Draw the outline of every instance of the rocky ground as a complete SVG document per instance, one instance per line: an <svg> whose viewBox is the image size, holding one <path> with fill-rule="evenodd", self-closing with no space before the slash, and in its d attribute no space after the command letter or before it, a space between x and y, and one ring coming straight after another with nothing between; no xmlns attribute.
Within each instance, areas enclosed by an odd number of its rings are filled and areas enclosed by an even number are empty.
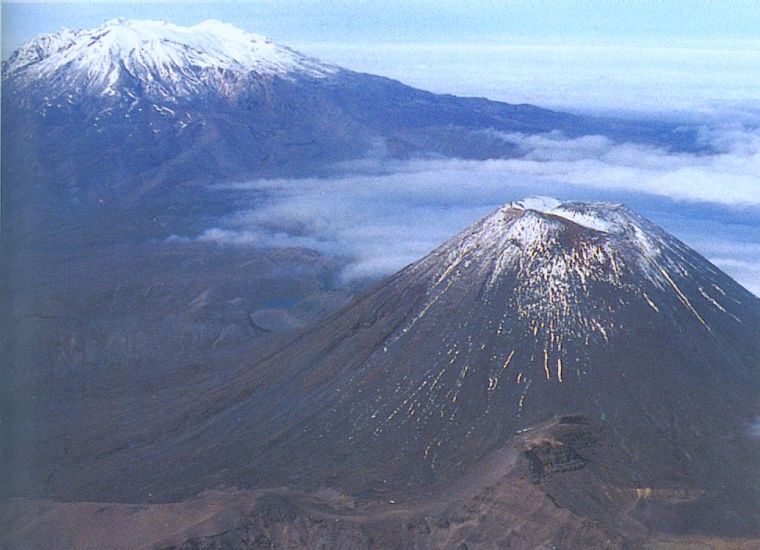
<svg viewBox="0 0 760 550"><path fill-rule="evenodd" d="M487 458L479 467L454 483L434 485L427 492L404 499L352 497L328 486L309 494L284 487L257 490L231 489L207 491L182 502L144 504L92 503L83 502L65 503L42 500L14 499L4 501L0 518L1 546L16 549L122 548L193 549L248 548L253 549L290 548L320 548L383 549L387 548L450 549L512 548L516 549L607 548L662 550L748 550L760 547L760 539L679 535L648 530L635 518L647 509L650 500L687 500L690 495L647 488L609 488L619 503L616 529L568 509L559 488L574 486L582 472L557 454L552 459L544 452L547 470L537 475L535 453L548 441L556 441L568 424L561 421L547 424L516 438L512 446Z"/></svg>

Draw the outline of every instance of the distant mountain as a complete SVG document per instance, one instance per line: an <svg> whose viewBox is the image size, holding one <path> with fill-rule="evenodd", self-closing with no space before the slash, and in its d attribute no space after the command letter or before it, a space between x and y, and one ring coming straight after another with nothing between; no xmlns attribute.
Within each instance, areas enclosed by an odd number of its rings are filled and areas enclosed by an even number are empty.
<svg viewBox="0 0 760 550"><path fill-rule="evenodd" d="M4 76L13 80L19 93L27 95L27 100L40 94L46 102L43 114L57 106L55 102L90 96L107 96L133 101L143 98L157 101L177 102L189 97L218 96L235 97L248 87L251 79L315 77L320 78L336 73L339 69L305 57L289 49L273 44L265 38L244 32L232 25L212 20L190 27L180 27L164 21L133 21L114 19L95 29L75 31L64 29L56 34L41 36L23 46L10 57L4 68Z"/></svg>
<svg viewBox="0 0 760 550"><path fill-rule="evenodd" d="M618 532L635 529L731 535L757 532L760 443L749 431L760 405L760 301L684 244L622 205L530 199L506 205L362 296L321 325L259 350L254 357L185 386L178 384L155 394L159 404L125 414L126 423L91 443L80 443L77 462L57 463L45 489L63 499L145 501L186 498L206 488L219 486L256 487L285 484L306 491L328 486L362 498L408 501L488 475L512 476L532 482L559 507ZM512 464L499 474L490 471L494 460ZM139 419L161 417L156 425Z"/></svg>
<svg viewBox="0 0 760 550"><path fill-rule="evenodd" d="M228 208L220 194L208 194L204 184L233 179L328 174L338 162L367 157L401 159L416 156L438 156L482 159L517 156L517 149L494 134L491 129L532 133L560 130L570 135L600 133L619 139L655 143L672 147L691 146L693 136L667 125L630 123L569 115L535 107L428 93L382 77L356 73L315 60L224 23L211 20L189 28L162 22L117 19L90 30L62 31L36 38L19 49L3 65L3 160L5 225L19 234L36 233L53 219L68 226L73 222L94 229L107 225L113 234L165 236L196 222L199 216L222 213ZM64 238L59 226L53 233L59 239Z"/></svg>

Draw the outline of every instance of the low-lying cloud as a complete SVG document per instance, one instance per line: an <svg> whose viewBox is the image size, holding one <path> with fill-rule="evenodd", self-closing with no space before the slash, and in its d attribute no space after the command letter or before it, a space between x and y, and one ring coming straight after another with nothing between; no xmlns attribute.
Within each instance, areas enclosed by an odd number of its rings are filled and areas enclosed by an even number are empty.
<svg viewBox="0 0 760 550"><path fill-rule="evenodd" d="M343 275L347 279L383 276L413 261L504 202L539 193L565 199L624 201L696 248L754 292L760 293L760 131L737 127L703 129L701 138L713 153L673 153L661 148L613 141L600 135L568 138L559 133L535 135L493 133L518 147L520 158L479 161L456 159L397 161L369 160L357 165L363 170L330 179L317 178L261 180L219 187L221 191L233 193L241 208L196 238L226 244L270 246L303 246L350 260Z"/></svg>
<svg viewBox="0 0 760 550"><path fill-rule="evenodd" d="M618 144L602 136L586 136L568 140L558 133L525 136L521 134L499 134L503 139L516 145L524 154L524 158L504 161L506 170L538 179L544 182L612 190L623 190L662 196L678 200L713 202L732 205L760 205L760 131L749 131L739 128L724 128L720 130L703 130L702 140L717 150L716 154L673 153L661 148L631 143Z"/></svg>
<svg viewBox="0 0 760 550"><path fill-rule="evenodd" d="M735 41L704 40L693 42L676 40L671 36L666 44L647 41L625 42L625 37L619 36L612 42L600 40L578 42L567 37L560 42L509 41L502 37L494 42L458 43L454 42L438 43L425 42L357 43L346 47L346 43L298 44L300 50L349 68L395 78L413 86L436 92L483 97L511 103L529 103L562 111L636 113L700 123L726 119L758 122L760 90L760 78L756 69L760 62L760 44L757 40Z"/></svg>

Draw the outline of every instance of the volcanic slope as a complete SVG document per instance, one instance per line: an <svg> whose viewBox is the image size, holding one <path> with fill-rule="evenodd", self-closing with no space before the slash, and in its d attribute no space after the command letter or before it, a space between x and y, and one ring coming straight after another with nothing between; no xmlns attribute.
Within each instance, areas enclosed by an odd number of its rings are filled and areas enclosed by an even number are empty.
<svg viewBox="0 0 760 550"><path fill-rule="evenodd" d="M748 428L760 412L760 301L690 248L622 205L534 198L507 204L358 299L318 327L259 352L250 362L207 377L190 388L171 388L157 395L161 405L141 412L162 419L130 443L57 469L47 490L67 499L143 500L183 498L210 487L286 484L306 490L328 485L364 498L412 499L472 475L496 453L518 452L530 478L560 506L615 528L626 516L655 529L733 534L757 530L760 444Z"/></svg>

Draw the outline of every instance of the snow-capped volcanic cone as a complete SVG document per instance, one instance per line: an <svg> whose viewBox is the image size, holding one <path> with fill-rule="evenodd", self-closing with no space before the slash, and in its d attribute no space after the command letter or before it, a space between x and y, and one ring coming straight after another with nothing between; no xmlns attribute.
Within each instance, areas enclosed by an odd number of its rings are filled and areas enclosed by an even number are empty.
<svg viewBox="0 0 760 550"><path fill-rule="evenodd" d="M261 351L252 364L235 367L181 393L193 401L165 402L161 415L177 415L175 425L152 443L85 464L79 475L83 488L140 499L143 494L174 496L221 483L244 485L286 481L300 486L330 483L356 493L389 491L397 498L407 498L431 484L449 483L473 473L494 453L522 451L535 479L560 505L605 522L621 522L619 514L632 513L647 524L665 524L670 528L743 529L756 524L759 448L749 428L760 412L760 301L684 244L622 205L531 199L507 204L372 290L315 329L299 334L285 345ZM140 481L140 492L118 471L127 459ZM65 487L70 479L68 471L51 479Z"/></svg>
<svg viewBox="0 0 760 550"><path fill-rule="evenodd" d="M142 97L175 102L187 97L212 94L234 95L250 84L250 78L273 78L322 77L335 73L338 69L273 43L261 36L245 32L232 25L212 20L189 27L182 27L163 21L134 21L114 19L94 29L74 31L63 29L55 34L39 36L16 51L3 66L3 78L13 80L17 90L31 97L43 92L49 109L58 101L72 102L83 95L98 96L119 96L137 101Z"/></svg>

